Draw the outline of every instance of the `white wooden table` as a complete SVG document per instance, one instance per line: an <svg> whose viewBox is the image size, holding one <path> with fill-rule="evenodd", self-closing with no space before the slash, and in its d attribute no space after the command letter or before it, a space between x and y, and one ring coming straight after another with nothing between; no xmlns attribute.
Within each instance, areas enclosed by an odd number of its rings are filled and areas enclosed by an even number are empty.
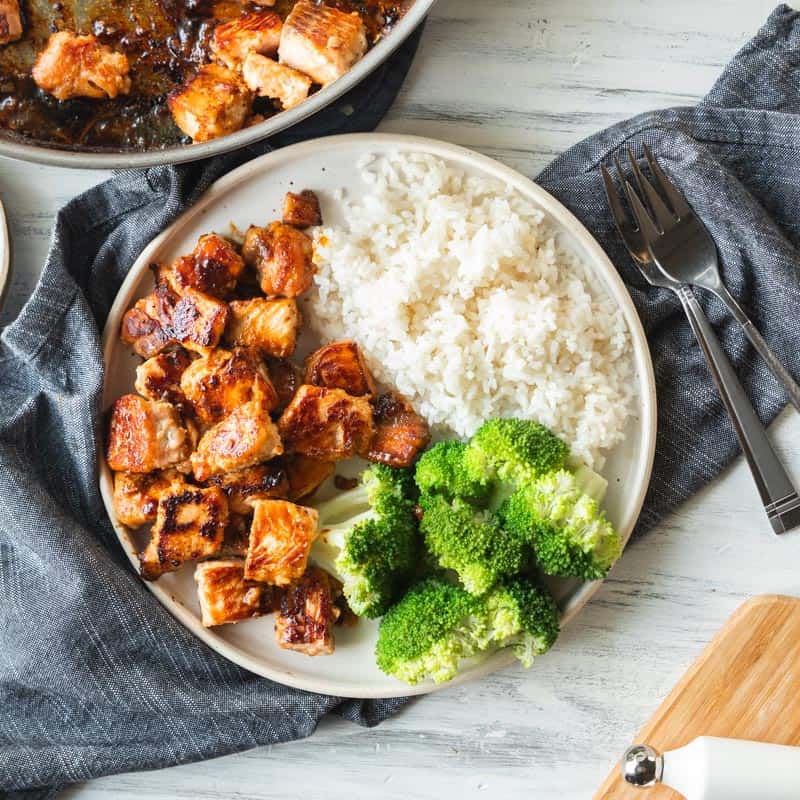
<svg viewBox="0 0 800 800"><path fill-rule="evenodd" d="M108 777L67 793L74 800L106 797L163 800L170 798L259 798L349 800L371 796L401 800L460 798L589 798L623 748L734 608L753 594L797 591L798 536L773 537L764 520L747 470L741 462L641 541L631 545L594 601L563 634L553 652L528 673L513 669L479 683L420 699L394 719L369 732L340 721L325 721L311 740L159 772ZM729 57L752 35L774 6L773 0L670 0L441 0L433 13L416 65L383 129L434 136L481 150L533 176L558 153L591 132L649 108L695 103L710 87ZM32 287L47 248L54 212L68 199L105 176L0 161L0 195L9 212L15 251L15 278L5 318L16 312ZM772 428L797 476L800 470L800 421L785 416Z"/></svg>

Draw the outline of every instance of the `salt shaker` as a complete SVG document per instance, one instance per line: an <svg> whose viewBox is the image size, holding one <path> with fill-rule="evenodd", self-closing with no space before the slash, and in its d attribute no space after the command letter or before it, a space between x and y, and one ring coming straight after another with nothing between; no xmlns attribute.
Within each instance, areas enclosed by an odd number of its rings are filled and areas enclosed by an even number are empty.
<svg viewBox="0 0 800 800"><path fill-rule="evenodd" d="M681 794L688 800L800 800L800 748L740 740L711 737L699 737L684 747L661 754L648 745L637 745L627 750L622 762L622 775L628 784L644 789L660 784L667 786Z"/></svg>

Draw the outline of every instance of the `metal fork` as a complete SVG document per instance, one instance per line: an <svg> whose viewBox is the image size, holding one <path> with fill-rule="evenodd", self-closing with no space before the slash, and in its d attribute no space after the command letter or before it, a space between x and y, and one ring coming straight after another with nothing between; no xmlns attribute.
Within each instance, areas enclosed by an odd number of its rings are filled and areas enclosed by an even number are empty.
<svg viewBox="0 0 800 800"><path fill-rule="evenodd" d="M653 259L659 268L676 281L705 289L715 294L728 308L760 356L764 359L773 375L782 383L794 407L800 411L800 387L769 346L761 334L723 283L720 275L717 248L709 232L682 195L668 179L649 148L645 144L644 152L652 174L664 196L664 200L644 177L636 162L632 166L640 193L645 197L657 230L645 230ZM653 224L649 215L644 222L645 227Z"/></svg>
<svg viewBox="0 0 800 800"><path fill-rule="evenodd" d="M639 196L616 155L613 161L635 220L628 214L609 171L601 165L602 175L609 204L615 224L626 246L645 279L652 285L673 290L680 301L703 352L718 391L731 420L773 529L778 535L800 525L800 498L771 444L764 429L710 323L689 286L666 275L658 266L653 258L652 247L661 236L643 200ZM633 178L645 200L658 192L641 171L632 152L627 150ZM659 170L653 174L658 190L672 202L676 190Z"/></svg>

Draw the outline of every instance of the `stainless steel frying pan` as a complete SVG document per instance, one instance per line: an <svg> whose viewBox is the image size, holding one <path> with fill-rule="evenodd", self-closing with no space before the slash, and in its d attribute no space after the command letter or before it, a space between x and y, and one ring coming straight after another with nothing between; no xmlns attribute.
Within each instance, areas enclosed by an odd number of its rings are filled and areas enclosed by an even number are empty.
<svg viewBox="0 0 800 800"><path fill-rule="evenodd" d="M384 37L343 77L317 92L295 108L276 114L257 124L235 133L204 143L171 146L142 151L63 148L56 145L34 142L11 136L0 129L0 155L44 164L67 167L108 169L141 167L188 162L228 152L258 142L290 127L327 106L363 80L395 51L420 23L436 0L413 0L404 15L395 25L389 34ZM35 8L42 0L30 0L30 5Z"/></svg>

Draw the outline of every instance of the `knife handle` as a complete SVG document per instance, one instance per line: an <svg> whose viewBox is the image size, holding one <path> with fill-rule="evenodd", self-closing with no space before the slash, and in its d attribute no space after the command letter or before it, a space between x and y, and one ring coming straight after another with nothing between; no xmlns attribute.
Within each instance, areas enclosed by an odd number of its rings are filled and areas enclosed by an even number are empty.
<svg viewBox="0 0 800 800"><path fill-rule="evenodd" d="M800 525L800 498L771 444L766 432L738 378L708 319L688 285L675 289L703 352L723 403L730 417L744 454L749 466L773 530L780 534Z"/></svg>
<svg viewBox="0 0 800 800"><path fill-rule="evenodd" d="M683 795L689 800L798 800L800 796L800 748L742 740L708 737L700 737L684 747L664 754L661 782Z"/></svg>

